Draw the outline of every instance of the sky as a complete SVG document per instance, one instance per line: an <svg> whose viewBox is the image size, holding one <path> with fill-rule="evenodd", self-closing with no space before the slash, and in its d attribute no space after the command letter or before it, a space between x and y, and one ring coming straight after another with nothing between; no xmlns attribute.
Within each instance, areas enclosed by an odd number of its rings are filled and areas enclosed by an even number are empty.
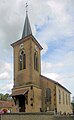
<svg viewBox="0 0 74 120"><path fill-rule="evenodd" d="M32 32L35 37L41 45L43 48L42 52L41 53L41 74L58 82L68 89L72 94L73 97L74 95L74 0L28 0L28 14ZM23 30L26 13L26 9L25 7L27 0L0 0L0 56L1 54L0 61L0 93L4 93L3 94L7 93L11 93L11 90L13 86L13 82L14 76L13 78L14 73L13 68L13 48L11 47L11 43L12 43L20 39L21 39Z"/></svg>

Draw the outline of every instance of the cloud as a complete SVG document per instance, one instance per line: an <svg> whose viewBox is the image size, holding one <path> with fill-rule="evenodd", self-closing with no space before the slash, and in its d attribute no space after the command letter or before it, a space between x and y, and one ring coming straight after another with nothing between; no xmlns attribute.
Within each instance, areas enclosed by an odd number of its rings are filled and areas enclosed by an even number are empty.
<svg viewBox="0 0 74 120"><path fill-rule="evenodd" d="M74 19L73 17L69 12L69 10L73 10L73 6L72 4L70 5L69 3L74 3L72 0L71 1L71 2L68 0L68 1L66 0L63 2L60 0L61 1L57 0L49 0L51 1L46 1L48 6L48 11L50 12L46 12L50 14L47 15L46 13L45 19L42 15L42 19L43 18L48 22L43 23L45 24L45 27L43 27L42 31L38 31L38 37L41 42L45 42L47 44L51 44L49 43L55 40L56 41L60 40L59 41L65 37L67 37L67 40L69 36L69 40L72 35L73 37L74 26L73 28L74 24L73 19ZM47 11L47 8L46 9Z"/></svg>
<svg viewBox="0 0 74 120"><path fill-rule="evenodd" d="M59 69L62 68L60 69L64 68L64 63L58 63L54 64L56 63L51 63L46 61L42 61L41 64L42 69L42 73L47 73L56 71L53 69L57 69L57 68Z"/></svg>
<svg viewBox="0 0 74 120"><path fill-rule="evenodd" d="M7 80L5 79L9 80L10 78L9 74L7 73L9 72L3 72L5 73L1 73L0 76L0 80Z"/></svg>
<svg viewBox="0 0 74 120"><path fill-rule="evenodd" d="M42 43L43 50L42 51L42 55L46 53L48 50L48 46L44 43Z"/></svg>
<svg viewBox="0 0 74 120"><path fill-rule="evenodd" d="M0 61L0 69L1 67L0 72L3 71L10 71L11 70L10 67L11 69L11 64L4 61Z"/></svg>
<svg viewBox="0 0 74 120"><path fill-rule="evenodd" d="M57 73L48 73L44 74L44 75L49 78L58 82L59 82L61 85L64 81L61 75Z"/></svg>
<svg viewBox="0 0 74 120"><path fill-rule="evenodd" d="M0 59L0 93L5 93L3 94L7 93L11 93L11 90L13 86L13 68L11 63L5 61L1 61Z"/></svg>
<svg viewBox="0 0 74 120"><path fill-rule="evenodd" d="M12 68L11 70L12 66L11 63L8 63L4 61L0 61L0 80L10 80L12 77L12 73L11 75L12 70Z"/></svg>
<svg viewBox="0 0 74 120"><path fill-rule="evenodd" d="M54 64L49 62L44 61L43 60L41 65L42 67L42 74L49 78L59 82L61 83L65 81L64 80L62 76L63 75L58 72L56 72L58 71L54 69L60 69L64 68L64 64L62 63L58 63Z"/></svg>
<svg viewBox="0 0 74 120"><path fill-rule="evenodd" d="M73 32L74 27L73 26L72 17L69 12L68 12L71 8L72 10L73 6L72 4L71 4L72 6L70 6L67 4L70 3L72 3L72 1L71 2L67 1L67 0L63 2L58 0L53 1L55 0L45 1L39 0L39 2L36 0L32 0L31 2L29 1L29 17L31 25L34 35L36 35L38 39L41 43L44 42L46 43L46 41L48 42L54 40L58 38L60 41L59 37L63 35L67 35L70 36ZM0 25L0 30L1 36L0 34L0 39L2 39L1 44L2 47L10 49L12 48L9 47L12 42L17 40L21 38L21 36L24 24L25 14L25 4L23 0L15 0L15 2L11 0L8 2L0 0L1 9L0 16L1 16ZM41 29L39 30L41 31L37 31L37 28ZM69 6L69 9L68 11L67 11L68 7L68 6ZM2 45L3 43L3 47Z"/></svg>
<svg viewBox="0 0 74 120"><path fill-rule="evenodd" d="M10 85L9 81L6 85L6 83L3 83L3 85L0 85L0 93L4 93L3 94L7 93L11 94L11 90L13 86L12 82Z"/></svg>

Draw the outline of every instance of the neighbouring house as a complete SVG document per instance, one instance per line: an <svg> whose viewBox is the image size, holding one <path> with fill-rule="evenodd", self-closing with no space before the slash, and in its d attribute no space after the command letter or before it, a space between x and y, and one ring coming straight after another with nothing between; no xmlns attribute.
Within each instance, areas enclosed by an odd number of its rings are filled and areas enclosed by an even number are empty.
<svg viewBox="0 0 74 120"><path fill-rule="evenodd" d="M26 14L26 17L23 31L21 39L11 44L14 50L14 85L12 91L12 95L11 95L14 100L15 104L17 107L17 111L20 112L32 112L53 111L57 113L71 113L71 107L70 98L70 94L71 94L69 90L68 90L63 86L57 82L53 80L42 75L41 74L41 50L43 49L41 45L39 43L35 38L32 33L31 27L30 24L28 17L28 14Z"/></svg>
<svg viewBox="0 0 74 120"><path fill-rule="evenodd" d="M0 100L0 110L6 112L11 112L14 105L14 102L10 101L6 101Z"/></svg>

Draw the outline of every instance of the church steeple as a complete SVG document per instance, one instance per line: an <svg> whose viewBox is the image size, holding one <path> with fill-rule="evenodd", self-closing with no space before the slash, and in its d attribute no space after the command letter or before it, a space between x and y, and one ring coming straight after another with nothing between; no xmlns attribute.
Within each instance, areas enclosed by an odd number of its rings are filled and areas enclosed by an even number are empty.
<svg viewBox="0 0 74 120"><path fill-rule="evenodd" d="M28 6L26 2L26 15L25 22L23 30L22 38L23 38L31 34L32 34L32 32L29 20L28 15L27 6Z"/></svg>

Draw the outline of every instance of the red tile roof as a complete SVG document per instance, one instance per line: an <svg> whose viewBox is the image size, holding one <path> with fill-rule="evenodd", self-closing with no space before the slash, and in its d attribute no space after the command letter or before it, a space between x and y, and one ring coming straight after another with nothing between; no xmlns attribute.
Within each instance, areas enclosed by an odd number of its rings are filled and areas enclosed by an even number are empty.
<svg viewBox="0 0 74 120"><path fill-rule="evenodd" d="M13 102L9 101L4 101L0 100L0 108L10 108L15 104Z"/></svg>

